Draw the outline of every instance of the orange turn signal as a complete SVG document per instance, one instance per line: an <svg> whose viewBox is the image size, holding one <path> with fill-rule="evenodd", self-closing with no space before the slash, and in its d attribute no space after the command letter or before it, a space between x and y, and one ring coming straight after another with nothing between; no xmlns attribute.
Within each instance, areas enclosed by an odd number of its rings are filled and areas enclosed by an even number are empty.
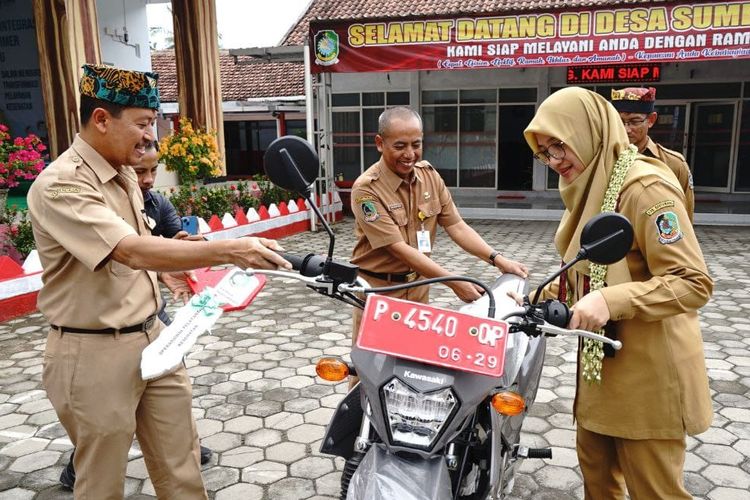
<svg viewBox="0 0 750 500"><path fill-rule="evenodd" d="M316 371L317 375L325 380L335 382L341 381L349 376L349 367L344 361L336 357L323 357L316 363Z"/></svg>
<svg viewBox="0 0 750 500"><path fill-rule="evenodd" d="M514 416L523 412L525 408L525 399L520 395L511 391L504 391L493 395L491 402L492 406L498 413L509 416Z"/></svg>

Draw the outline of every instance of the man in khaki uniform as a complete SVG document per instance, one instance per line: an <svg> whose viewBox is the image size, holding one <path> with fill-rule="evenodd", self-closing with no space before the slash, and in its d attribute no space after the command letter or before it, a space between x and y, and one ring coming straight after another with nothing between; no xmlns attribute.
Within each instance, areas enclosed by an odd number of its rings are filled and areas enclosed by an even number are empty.
<svg viewBox="0 0 750 500"><path fill-rule="evenodd" d="M449 272L430 258L435 239L436 228L439 224L461 248L505 272L527 276L526 266L503 256L484 241L460 216L450 194L438 172L427 161L421 161L423 136L421 116L408 107L389 108L379 117L378 130L375 141L382 158L361 175L355 182L352 189L352 210L356 218L355 234L357 241L350 262L359 266L361 275L373 287L388 286L417 280L420 276L426 278L449 276ZM470 302L481 297L481 289L473 284L461 281L445 282L462 301ZM390 296L424 303L428 302L429 286L415 288L389 293ZM362 312L355 308L353 318L353 342L356 342Z"/></svg>
<svg viewBox="0 0 750 500"><path fill-rule="evenodd" d="M142 350L158 336L164 325L155 317L161 303L156 271L168 273L230 262L244 268L290 268L289 264L271 250L280 248L274 241L253 238L216 242L188 242L151 236L145 221L144 203L133 170L120 166L138 164L148 142L154 141L154 123L159 103L155 74L86 65L81 83L81 131L70 148L42 172L29 190L28 200L36 244L44 269L37 304L51 325L44 356L43 383L53 407L76 448L74 461L77 477L74 493L75 499L122 499L128 452L136 433L158 498L205 499L206 494L201 477L197 433L191 410L191 385L184 366L156 380L142 381L139 368Z"/></svg>
<svg viewBox="0 0 750 500"><path fill-rule="evenodd" d="M683 155L654 142L648 135L648 131L656 122L658 115L654 110L656 89L652 87L646 88L633 87L620 90L613 89L611 93L611 101L613 105L619 112L631 143L637 146L639 153L659 160L666 164L675 175L685 194L685 205L690 221L693 222L695 201L692 175L689 167Z"/></svg>

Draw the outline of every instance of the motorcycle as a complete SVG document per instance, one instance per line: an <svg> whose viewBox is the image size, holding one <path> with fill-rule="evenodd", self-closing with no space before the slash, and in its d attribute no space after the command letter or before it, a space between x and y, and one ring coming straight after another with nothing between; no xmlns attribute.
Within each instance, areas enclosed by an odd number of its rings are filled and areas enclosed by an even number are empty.
<svg viewBox="0 0 750 500"><path fill-rule="evenodd" d="M547 336L568 335L598 340L619 350L621 342L587 331L566 329L571 313L566 305L556 300L538 301L542 288L582 259L608 265L623 258L631 246L633 234L629 221L619 214L605 213L592 218L581 233L581 250L576 258L545 280L530 300L527 279L506 273L489 285L470 277L453 276L372 289L351 263L333 261L334 234L311 199L310 187L319 173L318 157L307 141L289 135L271 142L264 159L265 172L276 186L303 194L329 236L328 256L282 254L298 273L262 270L262 274L296 278L320 294L364 309L358 342L351 350L351 364L338 358L322 357L315 368L319 376L330 381L341 381L354 374L361 380L338 405L321 444L321 452L346 459L341 481L341 499L501 499L512 491L516 470L523 459L551 458L551 449L526 447L520 441L524 418L535 399L542 373ZM455 311L378 295L389 291L459 279L474 283L486 290L482 298ZM508 292L525 297L520 306Z"/></svg>

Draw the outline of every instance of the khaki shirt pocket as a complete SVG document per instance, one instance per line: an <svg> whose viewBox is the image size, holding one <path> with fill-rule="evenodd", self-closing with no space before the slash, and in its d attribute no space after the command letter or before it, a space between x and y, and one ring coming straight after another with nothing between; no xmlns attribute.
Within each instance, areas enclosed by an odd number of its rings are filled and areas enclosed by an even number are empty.
<svg viewBox="0 0 750 500"><path fill-rule="evenodd" d="M434 200L419 204L418 207L419 211L423 214L425 218L423 222L426 226L434 227L434 224L436 224L437 218L441 211L441 206L438 200Z"/></svg>
<svg viewBox="0 0 750 500"><path fill-rule="evenodd" d="M408 215L405 209L403 207L389 211L389 214L394 223L400 227L407 226L408 222Z"/></svg>

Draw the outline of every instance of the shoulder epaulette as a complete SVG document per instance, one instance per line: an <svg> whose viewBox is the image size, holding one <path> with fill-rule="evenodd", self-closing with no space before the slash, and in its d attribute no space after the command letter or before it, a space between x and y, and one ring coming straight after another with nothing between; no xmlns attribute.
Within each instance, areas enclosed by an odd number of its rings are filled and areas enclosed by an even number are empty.
<svg viewBox="0 0 750 500"><path fill-rule="evenodd" d="M670 156L676 157L678 159L683 162L686 162L685 157L680 153L662 146L659 144L657 144L658 149L663 152Z"/></svg>

